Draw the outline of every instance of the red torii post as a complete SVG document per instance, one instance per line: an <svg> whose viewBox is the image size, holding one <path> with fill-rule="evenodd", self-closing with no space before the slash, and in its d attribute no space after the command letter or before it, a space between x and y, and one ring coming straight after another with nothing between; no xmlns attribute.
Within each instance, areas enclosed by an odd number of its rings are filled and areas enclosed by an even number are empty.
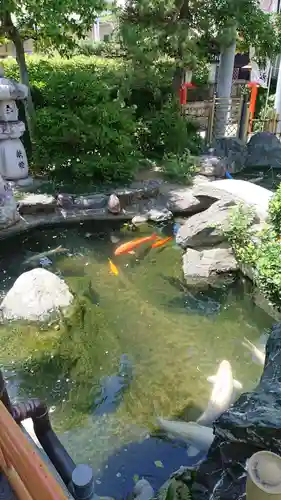
<svg viewBox="0 0 281 500"><path fill-rule="evenodd" d="M180 93L180 103L181 105L185 105L187 102L187 89L195 88L197 86L189 82L187 83L183 83L180 88L179 95Z"/></svg>
<svg viewBox="0 0 281 500"><path fill-rule="evenodd" d="M258 82L249 82L247 87L251 89L251 93L249 107L250 118L249 123L249 133L253 132L252 131L252 124L255 112L257 96L258 94L258 90L259 86L260 86Z"/></svg>

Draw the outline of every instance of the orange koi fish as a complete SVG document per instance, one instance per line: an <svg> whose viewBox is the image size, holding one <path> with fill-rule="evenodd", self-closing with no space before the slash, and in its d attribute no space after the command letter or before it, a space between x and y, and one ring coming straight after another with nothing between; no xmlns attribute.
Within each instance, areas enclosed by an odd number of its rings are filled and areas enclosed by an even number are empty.
<svg viewBox="0 0 281 500"><path fill-rule="evenodd" d="M168 238L161 239L157 241L152 244L151 248L157 248L162 246L165 245L165 244L173 239L173 237L166 237Z"/></svg>
<svg viewBox="0 0 281 500"><path fill-rule="evenodd" d="M115 250L114 255L117 256L122 254L131 252L136 248L143 244L154 240L157 239L157 235L153 233L153 235L146 237L139 238L130 241L121 245Z"/></svg>
<svg viewBox="0 0 281 500"><path fill-rule="evenodd" d="M119 274L119 271L115 264L110 260L112 259L107 259L109 260L109 264L110 272L116 276L120 275Z"/></svg>

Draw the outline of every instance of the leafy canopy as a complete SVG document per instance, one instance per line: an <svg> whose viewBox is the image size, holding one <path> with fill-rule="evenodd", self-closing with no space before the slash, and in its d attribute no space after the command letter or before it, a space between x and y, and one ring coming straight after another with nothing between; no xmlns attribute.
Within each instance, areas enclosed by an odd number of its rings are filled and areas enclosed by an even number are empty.
<svg viewBox="0 0 281 500"><path fill-rule="evenodd" d="M4 2L0 2L0 36L5 36L11 39L11 23L16 26L22 39L33 38L39 45L46 47L53 45L57 46L60 52L65 51L74 45L75 39L84 37L88 30L90 30L96 17L104 8L104 0L23 0L21 3L16 0L4 0Z"/></svg>
<svg viewBox="0 0 281 500"><path fill-rule="evenodd" d="M178 67L187 67L194 68L199 60L218 52L222 46L226 46L230 44L237 33L246 46L253 45L259 57L264 58L281 51L281 25L279 16L266 14L260 9L258 0L127 0L121 16L121 35L129 53L138 61L147 62L165 56L174 60Z"/></svg>

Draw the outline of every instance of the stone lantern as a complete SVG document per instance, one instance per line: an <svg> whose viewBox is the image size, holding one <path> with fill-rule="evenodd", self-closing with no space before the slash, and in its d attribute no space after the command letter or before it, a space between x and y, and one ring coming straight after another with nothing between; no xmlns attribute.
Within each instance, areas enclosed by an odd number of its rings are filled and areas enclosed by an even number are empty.
<svg viewBox="0 0 281 500"><path fill-rule="evenodd" d="M28 174L28 165L26 153L23 144L20 139L25 130L25 124L18 120L18 109L16 104L16 100L21 100L26 99L28 92L28 87L4 76L3 68L0 67L0 174L5 181L10 181L17 186L25 186L32 183L32 179Z"/></svg>

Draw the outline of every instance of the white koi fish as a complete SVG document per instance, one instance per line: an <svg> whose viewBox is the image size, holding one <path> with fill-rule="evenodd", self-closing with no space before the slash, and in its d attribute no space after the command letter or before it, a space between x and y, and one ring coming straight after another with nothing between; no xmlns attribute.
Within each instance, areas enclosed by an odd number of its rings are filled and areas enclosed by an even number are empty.
<svg viewBox="0 0 281 500"><path fill-rule="evenodd" d="M200 425L196 422L192 422L174 421L164 419L158 417L157 420L159 427L172 436L186 441L190 444L190 452L192 448L192 453L190 453L190 456L195 456L200 450L207 451L211 445L214 439L213 429L202 425Z"/></svg>
<svg viewBox="0 0 281 500"><path fill-rule="evenodd" d="M224 359L220 364L216 375L207 378L208 381L214 383L214 387L206 409L201 416L197 419L197 423L204 425L210 425L225 411L229 408L236 398L236 391L242 389L241 383L233 379L232 370L230 363Z"/></svg>
<svg viewBox="0 0 281 500"><path fill-rule="evenodd" d="M254 361L262 366L264 366L265 362L265 352L263 352L259 349L253 344L245 337L244 338L244 342L243 340L242 345L250 351L252 355L252 357Z"/></svg>
<svg viewBox="0 0 281 500"><path fill-rule="evenodd" d="M206 378L209 382L214 383L214 387L206 409L196 422L170 421L158 417L159 426L168 433L191 444L188 450L189 456L194 456L201 450L208 450L214 438L213 430L210 426L222 413L228 409L235 400L237 391L242 389L242 384L233 379L231 364L224 359L220 364L216 375Z"/></svg>

